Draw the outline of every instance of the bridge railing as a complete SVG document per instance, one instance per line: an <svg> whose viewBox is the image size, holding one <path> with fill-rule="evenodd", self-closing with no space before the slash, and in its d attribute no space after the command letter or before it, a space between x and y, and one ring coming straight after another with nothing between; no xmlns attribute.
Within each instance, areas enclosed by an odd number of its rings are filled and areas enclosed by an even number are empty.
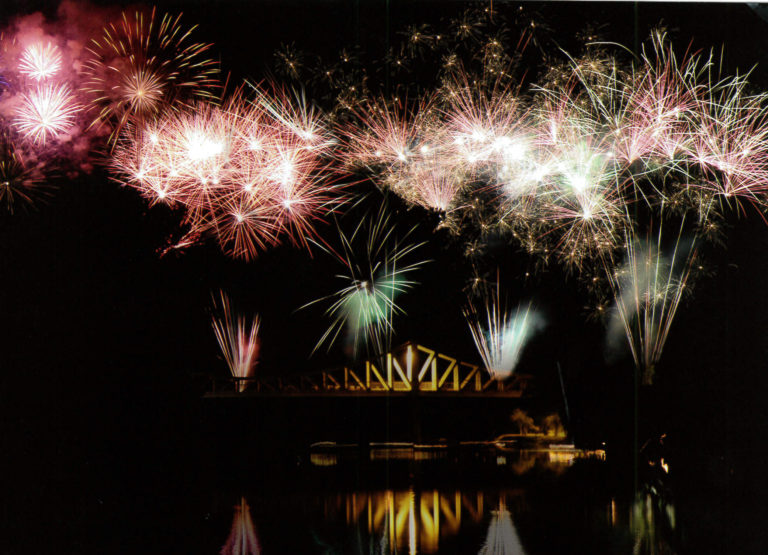
<svg viewBox="0 0 768 555"><path fill-rule="evenodd" d="M360 368L344 367L314 373L280 377L264 376L256 378L228 378L214 381L213 393L240 393L286 395L321 395L346 394L369 395L410 394L498 395L508 397L522 397L528 385L530 376L517 374L505 380L496 380L482 367L456 359L421 345L409 342L393 351L375 359L366 361Z"/></svg>

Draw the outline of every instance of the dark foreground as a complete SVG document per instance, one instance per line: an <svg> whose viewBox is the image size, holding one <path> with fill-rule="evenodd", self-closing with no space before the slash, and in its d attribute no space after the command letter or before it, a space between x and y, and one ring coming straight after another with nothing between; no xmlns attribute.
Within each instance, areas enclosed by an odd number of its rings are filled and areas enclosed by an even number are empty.
<svg viewBox="0 0 768 555"><path fill-rule="evenodd" d="M24 554L49 550L61 553L340 554L442 553L453 554L483 554L764 553L765 539L761 484L752 481L754 488L742 487L734 480L717 482L723 462L703 459L687 468L641 469L641 493L633 495L630 465L602 458L602 453L525 443L502 445L457 443L448 447L416 447L412 444L355 446L321 445L289 448L290 441L257 443L253 437L238 442L230 433L220 433L230 440L211 449L208 438L180 430L178 439L169 437L165 450L152 443L145 447L143 460L135 455L143 446L134 442L129 463L121 450L91 454L75 468L52 465L37 478L23 474L11 481L3 505L3 554ZM45 469L47 462L38 460L36 468Z"/></svg>

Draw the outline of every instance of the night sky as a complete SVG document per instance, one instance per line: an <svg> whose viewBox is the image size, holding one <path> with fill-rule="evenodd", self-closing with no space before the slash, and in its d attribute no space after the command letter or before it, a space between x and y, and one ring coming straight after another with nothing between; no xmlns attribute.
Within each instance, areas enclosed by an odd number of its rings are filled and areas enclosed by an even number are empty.
<svg viewBox="0 0 768 555"><path fill-rule="evenodd" d="M0 398L3 475L21 504L3 504L2 520L19 510L30 518L45 514L49 500L76 493L85 499L95 480L135 475L148 465L166 465L196 441L205 376L228 374L210 327L211 294L223 288L241 310L262 315L261 372L272 375L320 369L342 362L338 349L308 357L325 326L320 306L297 311L300 306L334 290L335 263L323 254L281 244L250 263L229 259L212 243L160 257L159 252L178 231L179 214L163 207L149 208L136 192L112 182L104 169L83 176L54 178L50 196L30 210L0 214L0 354ZM657 390L648 406L669 416L666 425L691 462L706 454L702 476L728 474L732 491L748 490L754 481L752 460L765 455L768 436L768 371L768 290L768 226L752 208L730 218L724 246L708 246L704 256L712 275L699 281L679 310L659 368ZM576 430L590 442L623 434L625 421L612 416L624 413L630 400L631 357L607 365L603 355L604 327L584 319L588 298L574 278L566 279L556 267L527 279L518 278L531 264L524 256L503 248L494 254L510 279L510 288L535 301L549 324L527 349L519 369L538 377L543 398L560 410L556 364L562 365ZM186 24L199 24L197 40L214 42L214 51L233 81L264 78L273 66L273 51L287 41L310 53L327 56L356 43L374 59L380 57L386 41L385 1L218 1L161 2L168 11L183 10ZM564 49L575 46L574 34L587 23L605 24L603 36L631 47L636 32L641 39L662 20L680 48L692 40L696 49L725 46L726 74L756 68L750 81L758 88L768 89L768 23L744 4L678 4L546 3L539 7ZM417 237L428 242L419 255L432 260L416 277L421 284L401 298L407 316L396 317L394 345L409 339L468 360L478 360L461 310L469 268L460 246L439 232L419 208L409 209L393 201L403 231L422 221ZM436 22L462 9L463 2L394 1L388 2L392 34L409 23ZM40 9L56 12L47 1L2 0L0 22ZM320 226L321 235L333 240L333 225ZM512 5L496 0L501 11Z"/></svg>

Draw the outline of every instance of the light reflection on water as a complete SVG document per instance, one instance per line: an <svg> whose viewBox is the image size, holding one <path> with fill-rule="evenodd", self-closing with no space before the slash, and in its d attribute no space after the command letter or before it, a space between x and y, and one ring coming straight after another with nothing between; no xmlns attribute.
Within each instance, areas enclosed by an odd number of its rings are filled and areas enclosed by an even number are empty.
<svg viewBox="0 0 768 555"><path fill-rule="evenodd" d="M481 525L486 518L489 508L504 506L504 497L523 494L519 491L502 492L492 497L482 492L469 493L457 491L451 493L437 490L417 492L412 489L405 491L355 492L337 497L335 501L326 505L325 518L334 521L344 521L350 528L366 529L369 536L385 538L388 545L400 552L406 549L409 554L420 553L438 553L441 538L458 535L466 524Z"/></svg>
<svg viewBox="0 0 768 555"><path fill-rule="evenodd" d="M486 541L478 555L525 555L525 551L519 538L510 514L502 504L493 514L488 530Z"/></svg>
<svg viewBox="0 0 768 555"><path fill-rule="evenodd" d="M508 461L513 461L518 468L517 473L522 474L537 464L548 464L550 470L561 470L565 466L569 466L579 458L605 459L605 452L601 450L582 450L573 448L569 446L556 446L547 448L510 448L498 448L497 465L502 466L507 465ZM421 461L445 459L450 457L450 452L443 448L419 448L419 446L407 445L394 448L373 448L369 450L368 459L372 461L406 460ZM336 466L344 456L338 452L319 451L310 453L310 463L316 466Z"/></svg>
<svg viewBox="0 0 768 555"><path fill-rule="evenodd" d="M261 526L258 519L277 519L277 506L296 524L287 528L289 535L311 537L311 546L301 548L301 553L391 555L395 554L476 553L480 555L534 555L551 552L545 548L547 535L558 531L571 510L582 515L589 513L584 530L572 522L570 532L575 542L584 539L577 534L616 535L610 542L602 542L594 553L631 553L653 555L670 555L674 553L664 538L674 528L675 515L673 506L663 500L655 489L647 489L632 503L606 497L595 506L565 507L574 501L573 491L560 501L560 480L578 460L587 457L600 460L602 453L588 453L565 449L496 450L481 458L489 472L501 473L502 479L490 484L475 486L446 484L444 479L428 485L423 477L414 479L413 469L430 463L430 469L453 464L450 455L441 451L430 451L428 457L400 448L388 452L354 454L368 461L405 460L411 471L409 483L392 487L365 487L365 481L350 489L322 482L312 491L298 491L275 502L267 496L253 495L254 513L244 497L233 507L231 530L220 552L224 555L250 555L288 552L274 526ZM345 474L345 453L311 453L310 465L326 476ZM530 490L531 480L546 482L545 502ZM264 531L265 538L257 538L257 529Z"/></svg>
<svg viewBox="0 0 768 555"><path fill-rule="evenodd" d="M235 506L231 530L229 535L224 545L220 551L221 555L257 555L261 553L261 550L252 518L250 508L246 501L245 497L241 497L239 504Z"/></svg>
<svg viewBox="0 0 768 555"><path fill-rule="evenodd" d="M676 513L674 504L663 496L655 486L648 486L636 496L630 517L630 528L634 537L633 555L673 555L674 551L668 546L665 538L676 531Z"/></svg>

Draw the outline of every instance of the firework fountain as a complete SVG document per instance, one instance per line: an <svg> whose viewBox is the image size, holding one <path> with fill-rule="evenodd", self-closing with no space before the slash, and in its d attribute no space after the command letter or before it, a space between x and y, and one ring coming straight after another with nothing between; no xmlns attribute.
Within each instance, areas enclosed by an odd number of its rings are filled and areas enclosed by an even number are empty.
<svg viewBox="0 0 768 555"><path fill-rule="evenodd" d="M220 292L220 303L214 297L214 315L212 319L212 324L216 338L228 367L232 375L237 381L237 392L243 392L248 384L248 379L253 377L258 361L260 343L258 337L260 322L258 315L252 318L249 326L245 317L234 315L228 296L224 292Z"/></svg>
<svg viewBox="0 0 768 555"><path fill-rule="evenodd" d="M531 303L519 305L512 314L506 310L500 289L500 281L498 275L494 292L486 297L484 310L485 318L481 317L480 311L470 302L466 311L466 315L471 333L487 371L496 379L501 380L508 378L516 368L526 344L544 325L543 318L532 308Z"/></svg>

